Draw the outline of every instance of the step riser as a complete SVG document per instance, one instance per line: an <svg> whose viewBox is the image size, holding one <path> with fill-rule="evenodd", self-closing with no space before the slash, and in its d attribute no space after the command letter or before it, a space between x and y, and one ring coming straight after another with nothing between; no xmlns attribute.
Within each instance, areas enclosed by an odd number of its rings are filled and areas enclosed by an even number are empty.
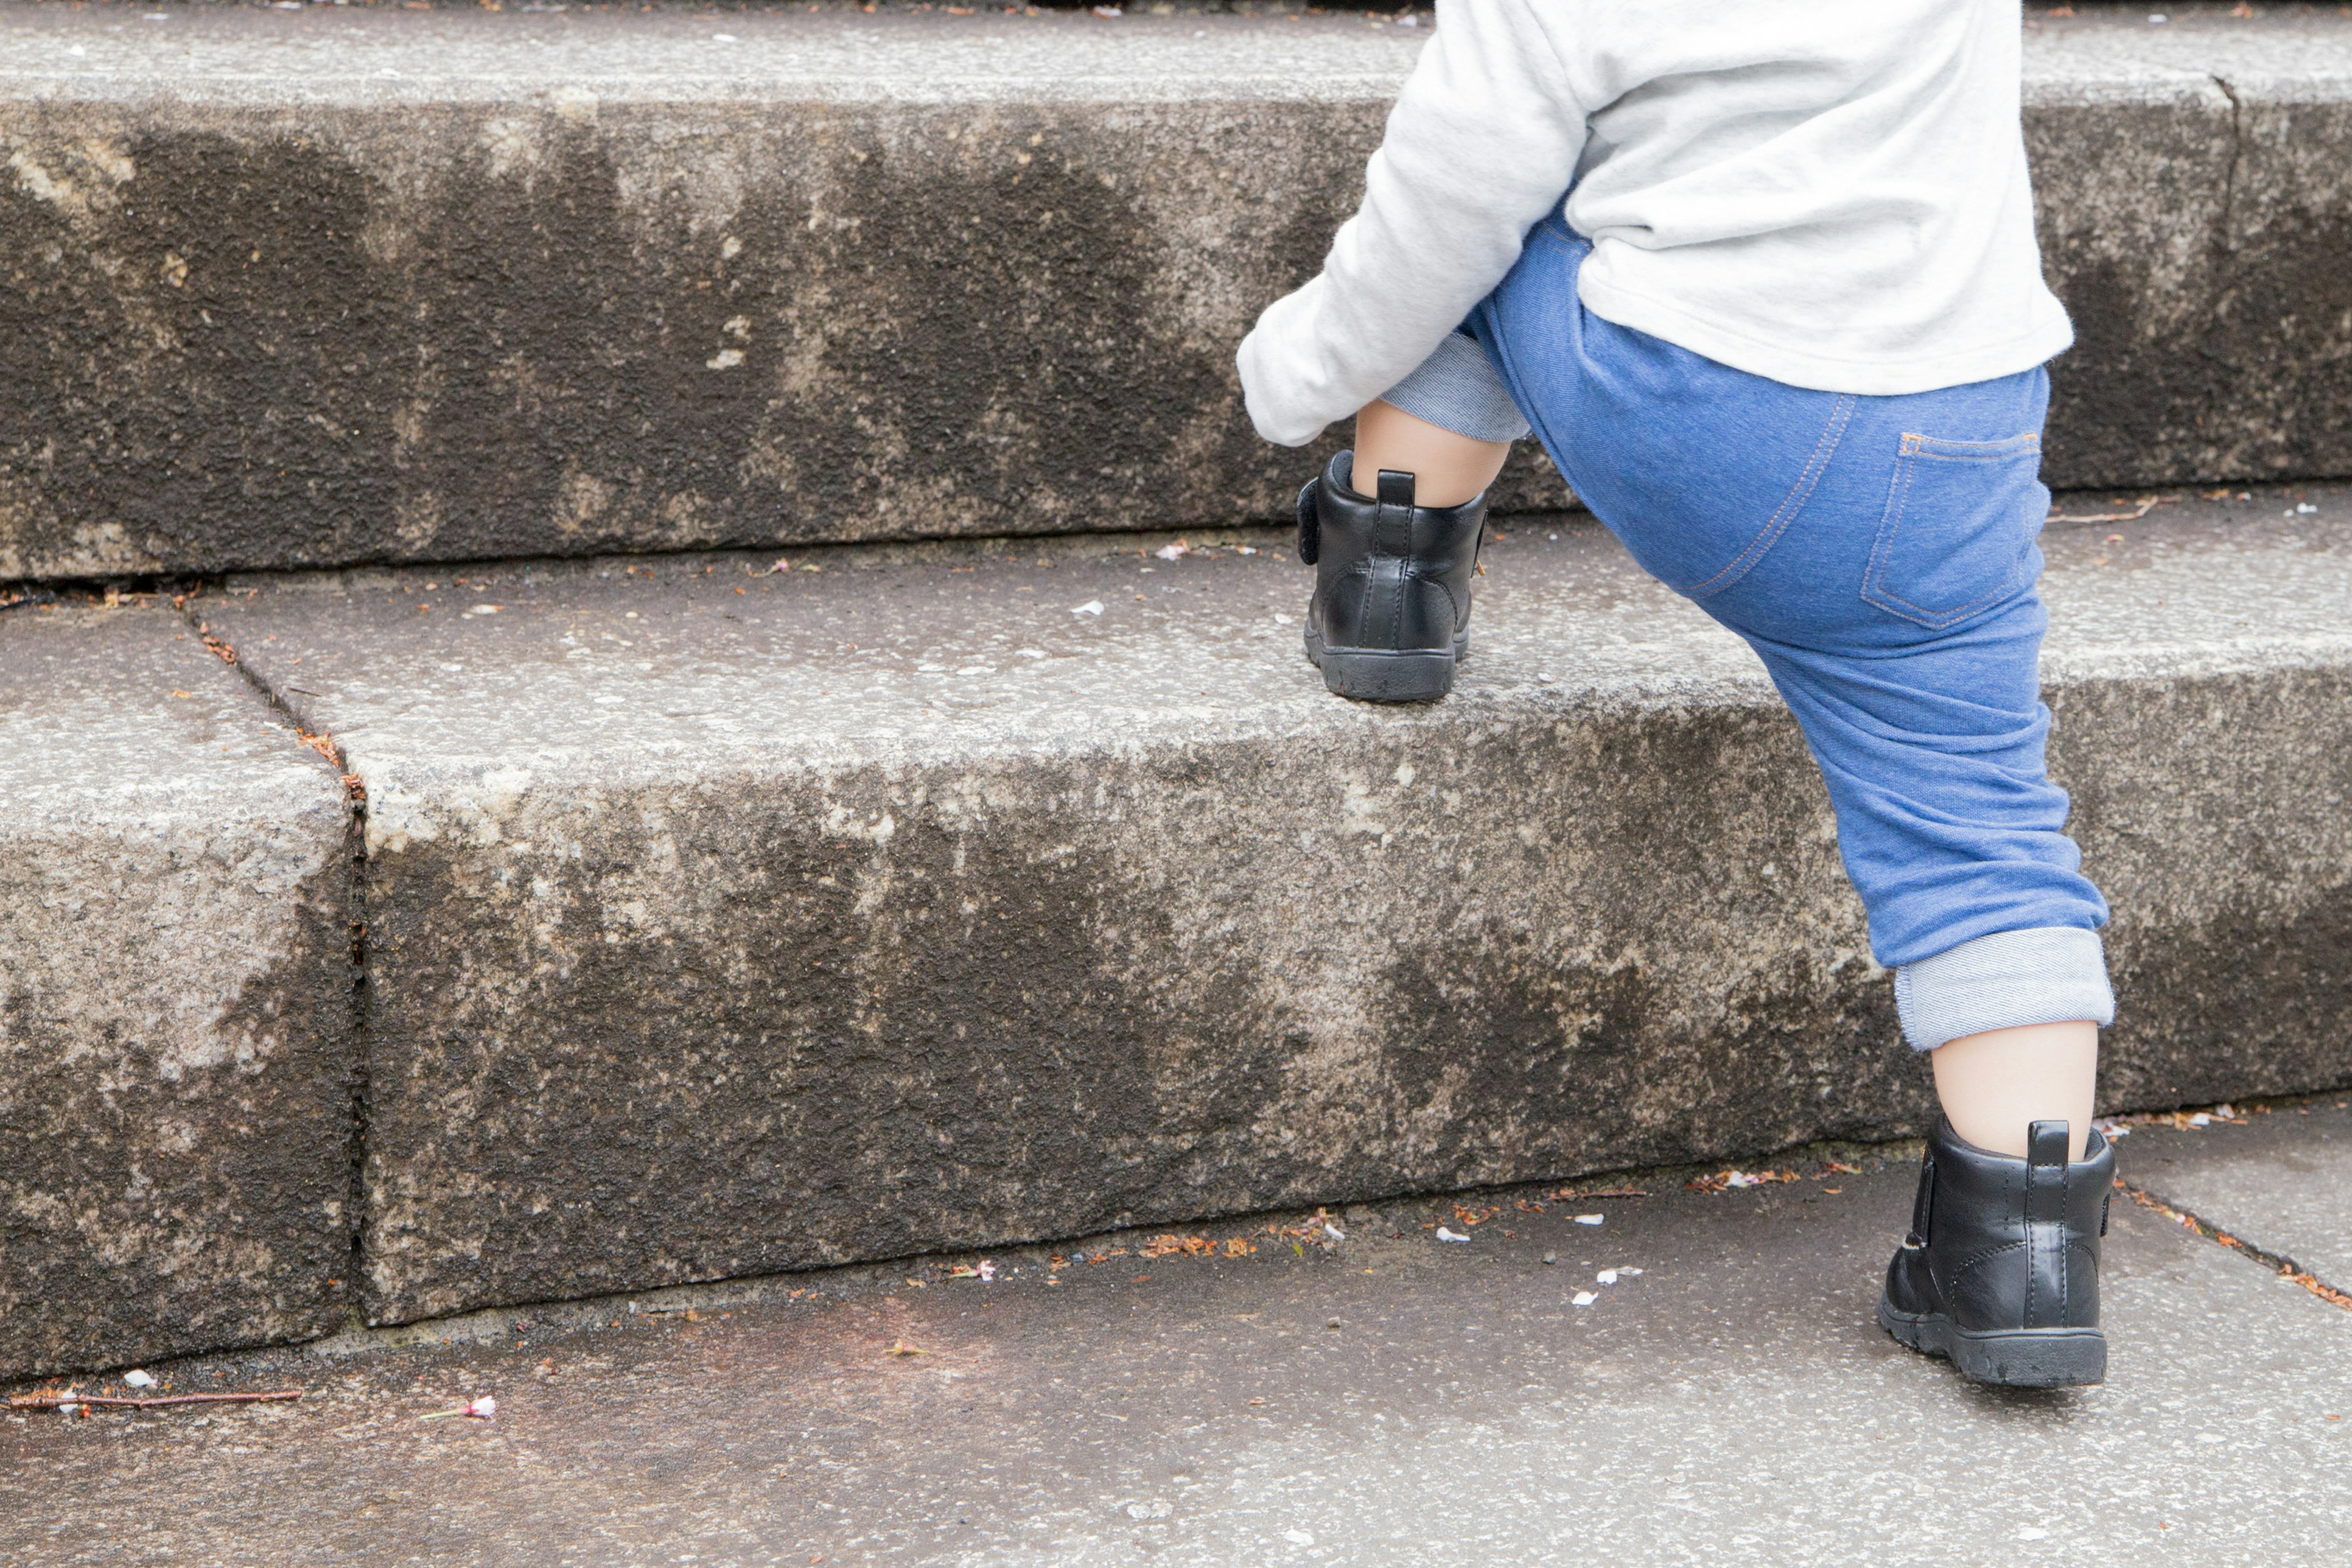
<svg viewBox="0 0 2352 1568"><path fill-rule="evenodd" d="M2071 828L2116 914L2105 936L2120 1011L2102 1042L2101 1103L2113 1107L2175 1106L2340 1086L2352 1081L2352 829L2343 806L2352 788L2352 670L2338 666L2162 680L2088 680L2053 690L2052 773L2073 793Z"/></svg>
<svg viewBox="0 0 2352 1568"><path fill-rule="evenodd" d="M1882 1138L1919 1131L1931 1106L1926 1067L1904 1047L1838 863L1827 805L1792 725L1761 700L1752 707L1519 718L1446 714L1331 744L1202 744L1139 763L862 771L747 787L608 794L565 807L527 794L489 836L479 817L375 859L369 1314L372 1321L1302 1204L1717 1156L1825 1137ZM2054 692L2085 853L2125 916L2110 938L2129 1006L2107 1041L2108 1102L2172 1104L2339 1082L2352 836L2338 805L2352 779L2351 681L2326 673L2093 684ZM2246 842L2209 858L2217 811ZM2198 789L2180 788L2181 756L2198 757Z"/></svg>
<svg viewBox="0 0 2352 1568"><path fill-rule="evenodd" d="M2352 473L2352 274L2339 259L2352 228L2352 98L2340 79L2331 91L2288 92L2254 85L2225 90L2217 81L2163 103L2068 103L2058 90L2028 101L2026 126L2046 273L2075 323L2076 345L2054 363L2046 476L2054 489L2322 477Z"/></svg>
<svg viewBox="0 0 2352 1568"><path fill-rule="evenodd" d="M17 172L0 192L0 578L173 572L1217 523L1271 513L1319 458L1257 443L1240 408L1231 353L1259 306L1311 272L1355 195L1385 109L1376 99L1149 102L611 104L541 93L527 100L386 110L348 103L30 103L0 106L0 142ZM2123 485L2352 471L2343 239L2352 220L2352 110L2335 101L2233 104L2212 85L2095 97L2037 87L2027 115L2050 271L2077 320L2081 345L2061 363L2048 450L2053 485ZM1502 509L1561 504L1558 477L1533 457L1505 479Z"/></svg>
<svg viewBox="0 0 2352 1568"><path fill-rule="evenodd" d="M1590 531L1515 531L1490 544L1475 647L1446 703L1381 710L1328 697L1295 640L1303 574L1272 542L1155 563L1094 543L827 552L821 573L747 576L744 557L478 569L454 600L425 573L240 582L195 608L365 785L367 874L356 880L336 776L166 609L0 616L0 1376L324 1333L354 1307L378 1323L514 1302L1659 1162L1736 1158L1802 1140L1915 1131L1930 1110L1927 1068L1903 1047L1802 743L1748 654ZM2352 570L2328 521L2348 497L2321 491L2319 517L2223 502L2046 533L2054 773L2074 792L2074 830L2118 915L2107 936L2123 1009L2104 1047L2103 1103L2164 1107L2347 1083L2352 928ZM364 923L364 1017L355 1009L346 918Z"/></svg>
<svg viewBox="0 0 2352 1568"><path fill-rule="evenodd" d="M1868 983L1794 734L1760 714L1718 713L1488 731L1438 720L1349 749L1206 744L1142 762L850 773L721 795L607 795L588 811L523 805L486 850L457 831L376 858L375 1078L370 1166L372 1320L962 1246L1774 1144L1815 1130L1826 1085L1846 1084L1832 1119L1852 1132L1916 1120L1925 1079L1894 1049L1884 987ZM1727 918L1738 898L1706 897L1708 846L1726 859L1778 860L1804 941L1745 954ZM1661 799L1669 778L1724 780L1714 804ZM1727 989L1748 1000L1728 1021L1715 998Z"/></svg>

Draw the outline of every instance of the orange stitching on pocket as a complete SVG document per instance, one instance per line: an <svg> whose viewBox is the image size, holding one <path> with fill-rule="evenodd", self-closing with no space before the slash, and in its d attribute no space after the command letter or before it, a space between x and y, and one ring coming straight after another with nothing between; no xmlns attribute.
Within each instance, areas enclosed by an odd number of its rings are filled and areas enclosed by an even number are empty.
<svg viewBox="0 0 2352 1568"><path fill-rule="evenodd" d="M2041 437L2038 433L2030 432L1996 441L1965 441L1937 437L1916 433L1904 433L1902 439L1902 455L1922 454L1963 459L1996 458L2039 447Z"/></svg>

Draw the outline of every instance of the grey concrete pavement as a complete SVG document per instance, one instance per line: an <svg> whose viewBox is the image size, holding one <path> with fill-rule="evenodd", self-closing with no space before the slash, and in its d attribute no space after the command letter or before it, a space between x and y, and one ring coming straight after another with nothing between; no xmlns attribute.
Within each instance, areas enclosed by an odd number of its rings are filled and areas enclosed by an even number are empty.
<svg viewBox="0 0 2352 1568"><path fill-rule="evenodd" d="M1747 649L1641 574L1597 529L1537 526L1494 541L1463 682L1444 705L1386 712L1330 699L1297 649L1304 577L1273 534L1195 539L1172 560L1146 541L904 547L730 556L336 574L241 585L196 607L310 726L332 732L368 790L370 1042L367 1312L370 1321L1252 1210L1719 1155L1920 1126L1927 1077L1902 1046L1802 744ZM2127 1004L2106 1056L2105 1103L2137 1109L2343 1082L2352 573L2342 489L2168 504L2137 523L2057 524L2048 537L2056 772L2074 791L2087 859L2118 911L2109 945Z"/></svg>
<svg viewBox="0 0 2352 1568"><path fill-rule="evenodd" d="M353 833L338 778L239 676L207 651L169 605L107 609L19 608L0 615L0 1376L322 1334L341 1321L353 1299L352 1185L357 1068L351 945Z"/></svg>
<svg viewBox="0 0 2352 1568"><path fill-rule="evenodd" d="M2079 1393L1987 1392L1893 1344L1870 1320L1880 1272L1906 1220L1916 1153L1780 1184L1704 1194L1648 1176L1641 1199L1507 1192L1337 1216L1345 1242L1307 1223L1209 1226L1207 1240L1254 1243L1249 1258L1142 1257L1144 1237L1118 1236L1063 1255L994 1254L995 1280L951 1278L945 1258L794 1280L688 1321L670 1297L608 1304L593 1328L502 1323L497 1339L195 1362L158 1369L171 1389L303 1386L299 1404L200 1414L0 1416L0 1552L29 1568L160 1563L569 1565L1334 1563L1476 1568L1606 1559L1645 1563L1996 1567L2108 1560L2210 1563L2332 1560L2352 1521L2352 1315L2152 1214L2119 1201L2105 1257L2111 1381ZM494 1421L419 1420L489 1394Z"/></svg>
<svg viewBox="0 0 2352 1568"><path fill-rule="evenodd" d="M1312 271L1356 195L1389 100L1426 36L1362 17L930 15L299 10L5 5L0 27L0 577L320 565L804 542L1203 526L1281 514L1299 462L1255 440L1240 407L1231 353L1258 309ZM2343 249L2352 201L2352 23L2330 7L2265 6L2256 18L2185 8L2163 29L2108 8L2029 19L2026 116L2050 273L2077 320L2079 344L2059 365L2048 462L2061 485L2352 472ZM1499 492L1506 507L1558 503L1558 480L1531 455Z"/></svg>
<svg viewBox="0 0 2352 1568"><path fill-rule="evenodd" d="M2174 1207L2295 1266L2338 1289L2352 1291L2352 1100L2322 1099L2198 1126L2159 1122L2136 1124L2118 1144L2118 1171L2125 1179Z"/></svg>

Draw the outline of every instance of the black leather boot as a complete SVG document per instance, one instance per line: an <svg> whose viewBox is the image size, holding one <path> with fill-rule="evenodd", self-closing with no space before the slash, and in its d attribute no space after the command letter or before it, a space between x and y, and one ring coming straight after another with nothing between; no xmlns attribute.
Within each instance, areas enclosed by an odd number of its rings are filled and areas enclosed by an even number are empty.
<svg viewBox="0 0 2352 1568"><path fill-rule="evenodd" d="M2067 1386L2104 1381L2107 1346L2098 1325L2098 1273L2114 1176L2113 1150L2095 1129L2088 1137L2085 1160L2069 1164L2069 1124L2037 1121L2029 1129L2029 1157L2021 1160L1967 1144L1940 1116L1927 1143L1910 1234L1890 1264L1878 1319L1897 1342L1926 1353L1949 1357L1962 1375L1984 1383L2021 1386Z"/></svg>
<svg viewBox="0 0 2352 1568"><path fill-rule="evenodd" d="M1350 489L1353 454L1342 451L1300 493L1297 503L1299 558L1318 569L1304 634L1307 657L1322 669L1328 689L1345 697L1379 701L1428 700L1449 692L1457 661L1466 656L1472 582L1482 536L1486 499L1483 494L1454 508L1431 509L1413 504L1413 475L1385 469L1378 476L1376 499Z"/></svg>

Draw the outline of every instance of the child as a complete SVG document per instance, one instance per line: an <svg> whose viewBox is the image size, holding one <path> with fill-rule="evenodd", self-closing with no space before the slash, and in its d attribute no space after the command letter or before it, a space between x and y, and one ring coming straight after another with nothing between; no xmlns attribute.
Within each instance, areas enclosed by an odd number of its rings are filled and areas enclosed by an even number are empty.
<svg viewBox="0 0 2352 1568"><path fill-rule="evenodd" d="M2050 500L2037 476L2049 358L2071 342L2071 326L2042 279L2021 129L2019 0L1438 0L1438 25L1391 115L1358 215L1340 228L1320 275L1266 310L1238 353L1249 412L1266 439L1298 446L1352 414L1357 437L1299 497L1300 553L1318 567L1306 643L1333 692L1386 701L1442 697L1463 654L1485 494L1512 441L1534 430L1579 495L1644 568L1748 641L1796 715L1824 775L1877 959L1892 970L1906 1038L1931 1056L1943 1115L1930 1135L1911 1231L1890 1268L1878 1317L1894 1337L1987 1383L2054 1386L2103 1380L2096 1268L2113 1156L2091 1125L2097 1035L2114 1010L2098 935L2107 910L2062 830L2068 800L2045 776L2037 534Z"/></svg>

